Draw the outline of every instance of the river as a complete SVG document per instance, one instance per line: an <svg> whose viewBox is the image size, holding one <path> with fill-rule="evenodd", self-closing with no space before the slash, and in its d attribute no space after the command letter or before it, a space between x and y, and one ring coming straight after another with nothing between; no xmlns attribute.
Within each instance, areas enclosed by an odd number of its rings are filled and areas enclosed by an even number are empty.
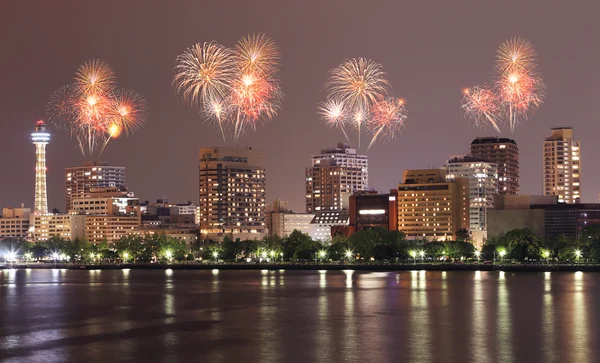
<svg viewBox="0 0 600 363"><path fill-rule="evenodd" d="M22 270L0 270L0 360L11 362L362 362L592 362L600 359L600 273L564 272L541 273L408 271L402 272L317 271L139 270Z"/></svg>

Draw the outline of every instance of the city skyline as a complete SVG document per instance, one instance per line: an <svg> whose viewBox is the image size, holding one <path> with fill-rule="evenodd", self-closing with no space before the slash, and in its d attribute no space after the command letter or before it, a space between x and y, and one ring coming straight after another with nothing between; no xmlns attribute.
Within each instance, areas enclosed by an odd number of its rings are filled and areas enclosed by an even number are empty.
<svg viewBox="0 0 600 363"><path fill-rule="evenodd" d="M25 34L14 40L8 31L3 31L9 55L0 71L5 84L0 92L7 105L1 112L0 152L11 157L5 158L3 167L11 172L12 178L4 180L0 198L0 206L33 206L33 187L34 151L28 142L31 123L38 119L46 119L45 106L51 93L71 78L73 68L91 58L102 58L113 65L122 82L147 96L151 115L146 128L130 138L115 140L100 158L110 164L124 166L128 171L128 187L143 200L153 200L165 195L174 201L197 200L197 154L200 147L222 146L219 132L175 97L170 84L176 55L189 44L214 38L230 43L249 33L265 31L281 46L283 89L286 95L280 114L256 132L247 134L238 144L266 152L267 201L277 198L289 200L292 209L302 212L304 201L303 175L310 156L322 148L345 140L341 131L328 129L318 120L317 104L322 98L322 83L328 71L346 58L363 56L375 59L385 67L391 82L406 99L409 110L408 119L400 137L388 143L379 143L368 152L357 150L369 156L370 187L382 191L396 187L404 170L442 166L449 154L467 154L470 142L477 136L501 136L514 139L520 147L520 194L542 194L542 158L540 148L551 127L573 126L582 145L582 202L596 202L600 177L584 163L600 156L600 148L593 148L597 111L593 108L595 60L600 54L586 45L592 38L592 11L566 6L549 9L530 4L519 5L522 12L513 15L510 24L502 23L503 14L511 12L508 5L476 5L467 9L443 4L418 28L410 21L430 8L424 5L389 4L383 8L369 7L372 12L364 29L354 29L351 19L357 18L366 6L350 3L345 7L343 17L333 3L317 10L311 3L305 6L262 3L253 7L224 12L216 4L211 10L224 16L222 20L206 18L168 25L164 35L155 33L152 20L164 10L160 5L137 14L142 18L132 29L125 19L134 11L130 4L119 4L119 12L114 11L117 2L109 3L90 19L76 16L88 10L85 4L62 10L41 3L30 15ZM548 87L545 104L512 134L476 129L460 112L460 89L473 83L485 81L490 70L489 62L501 40L517 35L525 36L534 44L539 55L540 70ZM64 206L64 169L84 163L73 140L49 125L53 141L47 148L49 209ZM405 16L407 21L395 28L406 36L383 35L374 42L369 41L388 27L394 16ZM447 34L435 20L446 12L452 13L457 25ZM104 11L114 13L116 29L99 28ZM263 24L261 11L268 8L281 14L272 24ZM11 21L27 8L17 5L8 11L7 30L16 27ZM313 20L314 29L303 29L292 14L307 16ZM185 6L177 10L169 9L166 14L183 17L197 6ZM56 55L41 63L36 50ZM492 10L499 15L491 20L478 17ZM476 25L484 26L478 33L464 32ZM160 51L154 48L153 38L162 39ZM530 21L534 12L546 20ZM308 50L320 49L315 59ZM80 47L69 47L70 42L79 42ZM331 26L332 20L339 24L338 30ZM570 24L569 17L579 21ZM313 15L322 14L327 20Z"/></svg>

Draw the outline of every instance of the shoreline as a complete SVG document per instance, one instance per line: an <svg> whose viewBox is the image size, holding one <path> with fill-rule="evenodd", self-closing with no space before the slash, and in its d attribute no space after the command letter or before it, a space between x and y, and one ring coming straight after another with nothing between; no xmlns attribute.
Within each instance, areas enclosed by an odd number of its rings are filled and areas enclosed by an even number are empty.
<svg viewBox="0 0 600 363"><path fill-rule="evenodd" d="M230 270L275 270L310 271L326 270L337 271L345 270L366 271L411 271L415 270L432 271L494 271L517 272L578 272L600 272L600 265L561 265L527 265L523 264L515 265L510 264L484 265L452 264L117 264L15 264L14 266L8 265L0 265L0 270L19 269L58 269L81 270L120 270L127 269L150 270Z"/></svg>

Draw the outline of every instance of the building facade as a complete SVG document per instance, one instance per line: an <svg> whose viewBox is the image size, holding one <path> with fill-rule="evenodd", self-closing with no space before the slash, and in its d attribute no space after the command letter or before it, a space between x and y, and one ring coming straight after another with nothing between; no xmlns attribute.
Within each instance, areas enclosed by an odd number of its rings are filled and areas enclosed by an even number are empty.
<svg viewBox="0 0 600 363"><path fill-rule="evenodd" d="M518 194L519 190L519 151L518 146L514 140L506 138L492 137L478 137L470 144L470 152L471 156L482 159L497 165L498 171L498 194Z"/></svg>
<svg viewBox="0 0 600 363"><path fill-rule="evenodd" d="M496 164L488 162L483 159L470 156L456 156L447 161L444 167L446 174L446 179L452 181L458 178L467 178L469 183L469 202L470 206L469 219L470 220L469 227L471 231L486 231L486 213L488 209L493 208L494 197L498 192L498 173Z"/></svg>
<svg viewBox="0 0 600 363"><path fill-rule="evenodd" d="M268 234L271 236L288 237L295 229L303 233L310 234L311 230L311 222L315 215L308 213L278 212L269 212L267 215L267 224Z"/></svg>
<svg viewBox="0 0 600 363"><path fill-rule="evenodd" d="M333 237L333 229L340 227L347 227L349 224L349 210L338 210L336 211L325 211L317 212L311 222L311 228L309 234L313 240L318 241L323 243L331 241Z"/></svg>
<svg viewBox="0 0 600 363"><path fill-rule="evenodd" d="M70 167L65 169L65 185L66 211L73 210L73 199L89 197L93 188L117 188L121 190L126 190L126 173L125 167L110 166L106 163L100 162L88 162L83 165L76 167Z"/></svg>
<svg viewBox="0 0 600 363"><path fill-rule="evenodd" d="M446 180L446 172L441 169L427 169L425 170L404 170L403 181L398 187L397 205L398 209L398 229L404 232L409 239L443 240L455 240L457 230L464 228L469 228L469 179L457 177L452 181Z"/></svg>
<svg viewBox="0 0 600 363"><path fill-rule="evenodd" d="M321 154L312 156L311 167L306 168L306 213L314 213L320 211L348 209L349 196L355 192L366 189L368 185L368 159L366 155L357 155L356 150L345 144L339 143L336 148L321 150Z"/></svg>
<svg viewBox="0 0 600 363"><path fill-rule="evenodd" d="M141 219L139 215L85 215L85 237L88 242L93 243L98 243L104 241L111 243L129 234L133 234L139 231L141 224Z"/></svg>
<svg viewBox="0 0 600 363"><path fill-rule="evenodd" d="M24 239L28 237L28 233L30 226L31 208L24 208L23 205L19 208L3 208L2 215L0 219L0 239L7 238Z"/></svg>
<svg viewBox="0 0 600 363"><path fill-rule="evenodd" d="M234 238L246 238L253 239L262 237L265 231L265 179L264 154L259 151L248 148L222 148L201 148L199 154L199 225L202 235L209 239L221 239L226 235L230 235Z"/></svg>
<svg viewBox="0 0 600 363"><path fill-rule="evenodd" d="M84 238L86 233L86 220L84 215L72 214L53 214L37 215L33 214L31 218L32 233L31 238L33 242L44 242L55 236L65 239L73 240L77 238Z"/></svg>
<svg viewBox="0 0 600 363"><path fill-rule="evenodd" d="M573 140L572 127L561 127L559 128L552 128L552 133L550 137L546 138L543 144L543 195L548 196L558 196L558 201L570 204L579 202L581 194L580 177L580 142Z"/></svg>

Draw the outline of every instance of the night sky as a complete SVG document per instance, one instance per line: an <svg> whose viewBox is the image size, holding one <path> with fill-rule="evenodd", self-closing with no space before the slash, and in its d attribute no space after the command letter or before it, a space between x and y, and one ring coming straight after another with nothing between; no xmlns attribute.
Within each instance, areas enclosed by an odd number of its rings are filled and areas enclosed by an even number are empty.
<svg viewBox="0 0 600 363"><path fill-rule="evenodd" d="M34 148L29 137L36 119L45 118L45 106L52 91L70 82L77 67L88 59L101 58L114 67L120 87L135 89L147 98L151 114L145 128L132 136L110 142L101 158L114 165L127 167L128 188L144 201L167 197L172 203L198 200L198 148L223 145L218 131L175 97L171 84L176 56L194 43L215 40L229 47L248 33L265 32L275 40L282 53L281 79L285 96L280 114L267 124L245 136L239 144L266 151L267 199L281 198L289 201L293 209L304 212L304 168L310 164L310 156L343 140L343 133L323 127L316 114L316 103L324 99L323 84L329 70L349 57L366 57L383 64L396 95L406 99L410 117L400 137L390 142L376 144L369 152L371 187L384 191L396 187L404 169L438 167L453 154L465 154L474 136L495 136L493 129L475 129L459 110L462 88L489 80L497 46L508 37L524 36L534 44L539 56L539 70L548 88L544 106L512 133L501 135L515 138L521 150L520 193L542 193L541 163L543 138L550 135L550 127L574 126L574 136L582 142L582 193L584 202L597 202L600 185L600 173L593 160L600 160L600 143L596 141L600 130L600 72L599 22L600 6L599 1L447 1L399 0L211 1L31 1L7 0L0 5L0 152L1 157L0 206L33 205L34 175ZM52 139L47 149L49 208L64 208L64 168L85 161L72 138L51 127Z"/></svg>

